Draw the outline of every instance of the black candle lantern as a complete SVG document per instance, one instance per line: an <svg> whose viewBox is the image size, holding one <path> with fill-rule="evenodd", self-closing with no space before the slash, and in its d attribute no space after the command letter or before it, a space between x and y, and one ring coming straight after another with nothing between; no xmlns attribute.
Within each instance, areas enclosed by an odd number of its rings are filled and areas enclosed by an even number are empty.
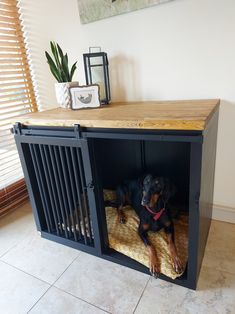
<svg viewBox="0 0 235 314"><path fill-rule="evenodd" d="M100 88L100 98L101 104L108 104L110 101L110 90L109 77L108 62L107 53L103 52L91 52L91 46L89 49L89 53L83 54L85 72L86 82L87 85L96 84L98 84Z"/></svg>

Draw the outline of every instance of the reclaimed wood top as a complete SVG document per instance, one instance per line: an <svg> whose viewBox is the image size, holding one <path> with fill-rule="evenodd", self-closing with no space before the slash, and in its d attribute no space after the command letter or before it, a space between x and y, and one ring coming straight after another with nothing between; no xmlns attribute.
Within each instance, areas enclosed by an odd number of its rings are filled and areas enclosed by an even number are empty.
<svg viewBox="0 0 235 314"><path fill-rule="evenodd" d="M58 108L40 112L32 113L15 118L16 120L12 123L19 122L26 125L55 126L63 126L70 127L78 123L82 127L109 128L145 129L182 130L204 130L213 113L218 109L220 101L217 99L209 100L193 100L171 101L156 101L134 102L124 102L114 103L93 109L89 109L75 110Z"/></svg>

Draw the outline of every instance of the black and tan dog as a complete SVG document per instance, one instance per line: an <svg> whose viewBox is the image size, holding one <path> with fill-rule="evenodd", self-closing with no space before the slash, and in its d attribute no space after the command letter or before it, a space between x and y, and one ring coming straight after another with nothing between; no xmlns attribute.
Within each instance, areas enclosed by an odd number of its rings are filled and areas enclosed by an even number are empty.
<svg viewBox="0 0 235 314"><path fill-rule="evenodd" d="M120 223L125 223L125 215L123 209L124 205L131 205L140 219L138 231L140 237L143 241L149 252L149 267L151 274L157 277L160 272L159 263L157 257L157 253L155 249L151 244L148 237L148 231L152 231L156 232L163 228L167 235L168 244L173 263L173 267L177 273L182 273L182 264L178 256L174 241L174 226L170 211L168 207L168 201L175 193L175 188L168 179L160 177L154 177L151 175L147 175L142 179L127 181L118 186L116 193L117 193L117 209Z"/></svg>

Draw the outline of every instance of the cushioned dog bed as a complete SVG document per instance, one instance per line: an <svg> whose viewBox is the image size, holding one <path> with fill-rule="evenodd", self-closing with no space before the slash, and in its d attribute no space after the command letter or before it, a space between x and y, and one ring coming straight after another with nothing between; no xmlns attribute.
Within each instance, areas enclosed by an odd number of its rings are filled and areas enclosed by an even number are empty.
<svg viewBox="0 0 235 314"><path fill-rule="evenodd" d="M109 246L119 252L131 258L148 267L149 267L149 263L148 252L139 236L137 232L139 221L138 217L135 212L131 207L127 206L125 209L125 215L127 220L125 224L119 224L116 208L110 207L105 207L109 241ZM151 243L156 247L157 255L160 265L160 269L161 273L173 279L178 277L182 274L177 274L172 267L171 259L167 244L166 236L163 230L158 233L148 232ZM179 256L185 268L188 257L188 215L181 215L179 219L174 222L175 230L175 242ZM104 190L104 200L112 201L115 197L115 193L112 191Z"/></svg>

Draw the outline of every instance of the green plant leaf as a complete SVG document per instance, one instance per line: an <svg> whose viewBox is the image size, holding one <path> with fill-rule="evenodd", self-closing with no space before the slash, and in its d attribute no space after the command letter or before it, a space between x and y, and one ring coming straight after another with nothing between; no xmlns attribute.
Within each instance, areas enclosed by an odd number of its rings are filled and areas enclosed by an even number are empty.
<svg viewBox="0 0 235 314"><path fill-rule="evenodd" d="M70 78L68 64L68 58L66 53L64 57L63 55L62 63L62 67L68 82L70 82Z"/></svg>
<svg viewBox="0 0 235 314"><path fill-rule="evenodd" d="M61 66L59 59L58 53L56 45L56 43L51 41L50 43L51 49L52 52L55 59L56 64L58 68Z"/></svg>
<svg viewBox="0 0 235 314"><path fill-rule="evenodd" d="M66 52L65 56L65 60L67 71L68 78L71 83L70 73L68 63L68 56Z"/></svg>
<svg viewBox="0 0 235 314"><path fill-rule="evenodd" d="M56 72L56 70L52 67L50 65L50 69L53 75L59 83L60 83L65 81L61 78L61 72L58 76L58 72Z"/></svg>
<svg viewBox="0 0 235 314"><path fill-rule="evenodd" d="M59 55L61 59L62 62L63 56L64 58L63 52L61 48L57 42L57 47L59 54Z"/></svg>
<svg viewBox="0 0 235 314"><path fill-rule="evenodd" d="M66 76L66 75L62 69L61 72L62 82L69 82Z"/></svg>
<svg viewBox="0 0 235 314"><path fill-rule="evenodd" d="M75 71L77 67L76 66L77 62L76 62L72 65L70 73L70 80L71 82Z"/></svg>
<svg viewBox="0 0 235 314"><path fill-rule="evenodd" d="M66 62L67 56L66 58L63 54L63 52L60 46L59 45L58 43L57 46L57 47L61 61L61 66L62 76L65 81L66 82L70 82L69 71L68 66L66 66Z"/></svg>
<svg viewBox="0 0 235 314"><path fill-rule="evenodd" d="M45 51L45 53L47 60L48 63L51 71L53 75L56 79L58 82L62 82L62 79L60 73L53 60L47 51Z"/></svg>
<svg viewBox="0 0 235 314"><path fill-rule="evenodd" d="M68 56L66 52L65 56L66 62L68 66Z"/></svg>
<svg viewBox="0 0 235 314"><path fill-rule="evenodd" d="M59 83L60 82L68 82L72 81L73 76L76 69L76 61L71 68L71 72L69 69L68 61L68 57L67 53L64 55L62 50L58 43L51 41L50 40L50 45L52 54L54 58L54 61L53 59L48 52L45 52L48 64L53 75Z"/></svg>

